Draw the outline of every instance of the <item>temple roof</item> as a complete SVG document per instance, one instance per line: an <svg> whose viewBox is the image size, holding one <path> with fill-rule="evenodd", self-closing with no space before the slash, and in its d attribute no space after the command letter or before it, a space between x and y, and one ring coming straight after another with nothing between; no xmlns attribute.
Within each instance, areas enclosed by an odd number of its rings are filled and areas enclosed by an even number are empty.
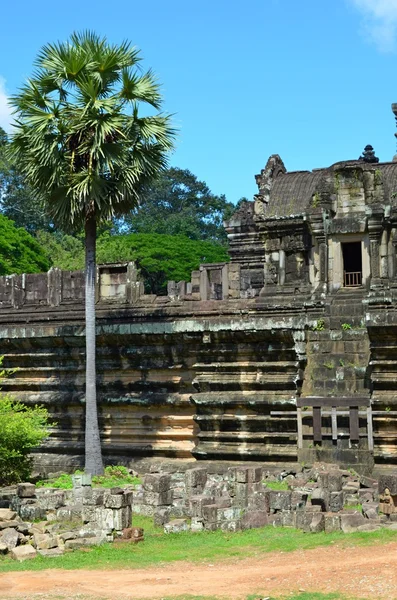
<svg viewBox="0 0 397 600"><path fill-rule="evenodd" d="M288 172L278 169L269 186L267 166L257 178L260 191L257 198L263 197L264 203L264 214L266 218L291 216L306 213L313 205L313 197L315 193L323 190L325 185L329 187L335 173L344 169L357 166L358 168L373 171L380 171L384 190L384 201L397 207L397 162L373 163L366 163L361 160L340 161L327 168L316 169L312 171L302 171ZM261 187L262 179L265 180L265 185ZM276 155L270 158L275 159Z"/></svg>

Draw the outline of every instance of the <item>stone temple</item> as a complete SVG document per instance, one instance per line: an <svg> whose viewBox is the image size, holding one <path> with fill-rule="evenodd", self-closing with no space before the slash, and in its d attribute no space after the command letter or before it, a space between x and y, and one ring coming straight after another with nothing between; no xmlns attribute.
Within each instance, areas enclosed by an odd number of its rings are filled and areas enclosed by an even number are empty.
<svg viewBox="0 0 397 600"><path fill-rule="evenodd" d="M97 270L97 360L100 424L106 462L130 462L143 457L161 457L253 461L285 463L324 460L366 469L392 467L397 460L397 162L379 162L371 146L366 147L361 157L311 171L288 172L278 154L271 156L256 180L259 191L252 202L245 202L225 225L230 245L230 263L205 264L191 274L191 282L168 282L168 296L147 295L133 263L102 265ZM84 296L83 273L52 269L47 273L0 277L0 355L4 355L4 366L16 370L2 385L2 393L10 392L27 403L41 403L49 408L57 425L36 460L46 470L72 469L82 464L84 448Z"/></svg>

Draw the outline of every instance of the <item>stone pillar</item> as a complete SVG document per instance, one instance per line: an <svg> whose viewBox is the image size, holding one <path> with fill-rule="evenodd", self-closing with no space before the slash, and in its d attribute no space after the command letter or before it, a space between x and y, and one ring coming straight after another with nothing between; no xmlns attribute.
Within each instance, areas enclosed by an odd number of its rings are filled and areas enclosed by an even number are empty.
<svg viewBox="0 0 397 600"><path fill-rule="evenodd" d="M47 272L48 282L48 304L51 306L59 306L61 302L62 298L62 271L58 268L52 268Z"/></svg>
<svg viewBox="0 0 397 600"><path fill-rule="evenodd" d="M380 277L380 243L381 227L380 223L376 222L376 223L370 221L369 224L370 252L371 278L371 287L376 286L381 284Z"/></svg>
<svg viewBox="0 0 397 600"><path fill-rule="evenodd" d="M320 278L320 283L327 284L328 264L328 254L327 243L325 235L323 236L318 236L317 238L319 249L319 256Z"/></svg>
<svg viewBox="0 0 397 600"><path fill-rule="evenodd" d="M383 230L381 238L380 251L380 275L381 279L388 279L389 275L388 254L388 239L389 235L387 230Z"/></svg>
<svg viewBox="0 0 397 600"><path fill-rule="evenodd" d="M280 249L279 254L279 283L280 285L284 285L285 281L285 261L286 259L284 250Z"/></svg>

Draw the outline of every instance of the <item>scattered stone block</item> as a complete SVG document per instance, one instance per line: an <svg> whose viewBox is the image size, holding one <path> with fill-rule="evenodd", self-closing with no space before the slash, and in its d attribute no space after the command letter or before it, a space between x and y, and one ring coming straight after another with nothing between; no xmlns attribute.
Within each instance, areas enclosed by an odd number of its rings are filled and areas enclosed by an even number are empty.
<svg viewBox="0 0 397 600"><path fill-rule="evenodd" d="M179 533L190 530L186 519L175 519L166 524L164 528L164 532L167 533Z"/></svg>
<svg viewBox="0 0 397 600"><path fill-rule="evenodd" d="M277 491L271 490L269 494L269 502L270 510L291 510L291 498L292 492L288 491Z"/></svg>
<svg viewBox="0 0 397 600"><path fill-rule="evenodd" d="M247 512L241 517L240 521L240 525L241 529L247 529L263 527L269 524L269 520L267 511L259 511L261 510L252 511L252 510Z"/></svg>
<svg viewBox="0 0 397 600"><path fill-rule="evenodd" d="M334 512L338 512L342 510L344 505L344 499L343 492L341 491L335 491L330 493L329 500L329 511Z"/></svg>
<svg viewBox="0 0 397 600"><path fill-rule="evenodd" d="M55 557L60 556L64 554L64 549L59 547L52 547L54 548L44 549L38 549L37 551L41 556L48 557Z"/></svg>
<svg viewBox="0 0 397 600"><path fill-rule="evenodd" d="M166 492L170 489L171 479L170 475L166 474L153 474L149 473L145 475L143 486L145 490L149 492L153 492L157 493Z"/></svg>
<svg viewBox="0 0 397 600"><path fill-rule="evenodd" d="M15 528L7 528L2 531L0 538L0 543L6 545L7 549L10 551L17 546L19 538L19 535Z"/></svg>
<svg viewBox="0 0 397 600"><path fill-rule="evenodd" d="M217 514L218 506L215 504L211 505L204 505L202 508L202 516L204 521L207 522L211 523L215 523L217 519Z"/></svg>
<svg viewBox="0 0 397 600"><path fill-rule="evenodd" d="M328 490L322 488L318 488L313 490L311 498L311 503L314 507L315 505L320 506L322 511L327 512L329 511L330 494Z"/></svg>
<svg viewBox="0 0 397 600"><path fill-rule="evenodd" d="M340 515L339 515L332 513L323 513L324 515L324 529L326 533L331 533L336 531L340 531L341 527Z"/></svg>
<svg viewBox="0 0 397 600"><path fill-rule="evenodd" d="M158 507L156 508L153 516L154 518L154 525L157 526L162 526L170 520L171 509L170 505L166 507Z"/></svg>
<svg viewBox="0 0 397 600"><path fill-rule="evenodd" d="M344 533L350 533L358 530L358 527L365 524L365 518L361 513L355 512L353 513L348 513L340 515L341 523L341 528Z"/></svg>
<svg viewBox="0 0 397 600"><path fill-rule="evenodd" d="M194 517L191 520L191 531L194 532L200 532L204 530L204 525L203 521L200 518Z"/></svg>
<svg viewBox="0 0 397 600"><path fill-rule="evenodd" d="M11 521L16 519L17 514L15 511L5 508L1 508L0 511L0 521Z"/></svg>
<svg viewBox="0 0 397 600"><path fill-rule="evenodd" d="M148 505L155 506L168 505L172 504L173 495L172 494L172 490L168 490L163 492L156 492L144 491L144 503Z"/></svg>
<svg viewBox="0 0 397 600"><path fill-rule="evenodd" d="M36 486L34 484L30 483L19 483L17 487L17 493L18 497L23 498L31 498L35 497L36 490Z"/></svg>
<svg viewBox="0 0 397 600"><path fill-rule="evenodd" d="M65 548L69 550L75 550L90 546L100 545L103 541L103 537L91 537L89 538L80 538L68 540L65 543Z"/></svg>
<svg viewBox="0 0 397 600"><path fill-rule="evenodd" d="M324 513L320 513L314 514L312 520L310 524L310 531L313 533L317 533L325 530L325 524Z"/></svg>
<svg viewBox="0 0 397 600"><path fill-rule="evenodd" d="M50 549L56 547L58 544L57 539L56 537L49 534L41 534L38 533L34 534L34 544L37 550L38 549Z"/></svg>
<svg viewBox="0 0 397 600"><path fill-rule="evenodd" d="M193 468L195 469L190 469L186 471L185 475L185 479L186 489L199 488L203 490L207 481L207 473L206 469L202 468Z"/></svg>
<svg viewBox="0 0 397 600"><path fill-rule="evenodd" d="M28 544L26 545L18 546L12 549L10 553L11 558L20 562L37 557L37 552L34 547Z"/></svg>

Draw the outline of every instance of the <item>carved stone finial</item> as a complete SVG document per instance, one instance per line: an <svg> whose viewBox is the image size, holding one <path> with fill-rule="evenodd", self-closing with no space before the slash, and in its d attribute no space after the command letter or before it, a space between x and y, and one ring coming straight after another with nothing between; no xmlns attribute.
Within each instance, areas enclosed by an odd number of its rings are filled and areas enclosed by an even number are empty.
<svg viewBox="0 0 397 600"><path fill-rule="evenodd" d="M366 145L362 154L359 158L359 160L369 163L377 163L379 162L379 158L375 156L375 152L372 146L370 145Z"/></svg>

